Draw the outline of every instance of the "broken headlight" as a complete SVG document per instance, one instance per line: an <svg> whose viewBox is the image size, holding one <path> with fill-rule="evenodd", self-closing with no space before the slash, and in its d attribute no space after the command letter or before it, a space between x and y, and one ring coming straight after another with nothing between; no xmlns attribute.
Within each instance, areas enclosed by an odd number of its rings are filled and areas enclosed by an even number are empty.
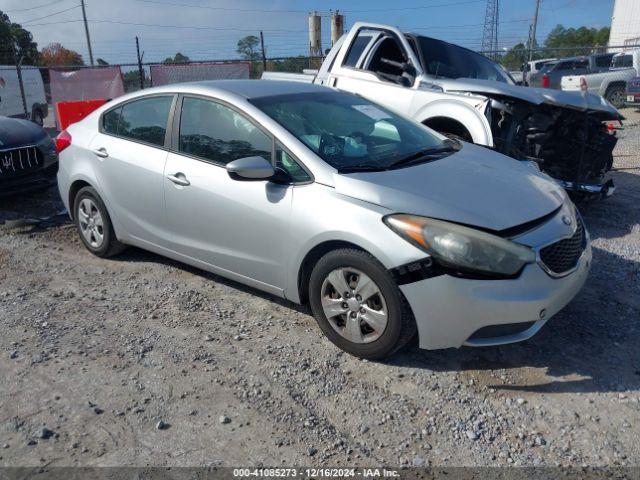
<svg viewBox="0 0 640 480"><path fill-rule="evenodd" d="M452 223L419 216L403 214L395 214L384 217L384 222L393 230L408 241L427 252L442 265L465 271L474 271L489 274L496 274L510 276L517 274L526 264L536 262L535 252L531 249L495 235L471 228Z"/></svg>

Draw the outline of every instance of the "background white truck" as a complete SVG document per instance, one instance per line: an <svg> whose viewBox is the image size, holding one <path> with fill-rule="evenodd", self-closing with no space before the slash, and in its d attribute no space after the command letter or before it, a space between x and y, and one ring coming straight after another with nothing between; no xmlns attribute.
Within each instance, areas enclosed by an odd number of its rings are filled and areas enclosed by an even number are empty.
<svg viewBox="0 0 640 480"><path fill-rule="evenodd" d="M567 189L582 192L604 194L612 192L613 184L604 179L612 164L612 151L617 139L607 133L602 121L622 119L617 110L599 96L517 86L500 65L477 53L459 46L421 35L402 32L394 27L358 22L334 45L316 75L264 72L263 78L313 82L355 93L409 116L443 134L490 147L518 159L535 161L548 173L560 181Z"/></svg>
<svg viewBox="0 0 640 480"><path fill-rule="evenodd" d="M26 118L31 120L42 126L44 118L48 116L48 108L42 76L38 68L29 68L23 67L21 71L26 100L27 110ZM0 65L0 115L11 117L25 118L25 114L17 72L15 66L7 65Z"/></svg>
<svg viewBox="0 0 640 480"><path fill-rule="evenodd" d="M630 51L618 53L613 57L611 70L605 72L583 75L563 76L561 82L561 89L567 91L579 91L582 77L586 80L587 88L588 92L602 96L608 99L616 108L622 108L625 104L627 83L632 79L640 75L640 49L636 49Z"/></svg>

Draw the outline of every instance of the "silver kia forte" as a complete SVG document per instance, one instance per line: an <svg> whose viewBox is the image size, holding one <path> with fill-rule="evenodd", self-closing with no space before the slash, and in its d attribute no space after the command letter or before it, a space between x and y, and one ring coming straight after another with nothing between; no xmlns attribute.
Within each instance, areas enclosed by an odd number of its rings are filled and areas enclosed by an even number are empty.
<svg viewBox="0 0 640 480"><path fill-rule="evenodd" d="M391 355L417 335L420 347L428 349L505 344L530 338L577 294L586 279L591 261L590 238L575 207L557 184L532 166L470 144L450 140L409 119L358 96L311 84L250 80L177 84L140 91L111 101L59 135L56 142L60 157L58 187L87 250L101 257L113 256L130 244L215 273L297 303L308 303L322 331L335 345L358 357L377 359Z"/></svg>

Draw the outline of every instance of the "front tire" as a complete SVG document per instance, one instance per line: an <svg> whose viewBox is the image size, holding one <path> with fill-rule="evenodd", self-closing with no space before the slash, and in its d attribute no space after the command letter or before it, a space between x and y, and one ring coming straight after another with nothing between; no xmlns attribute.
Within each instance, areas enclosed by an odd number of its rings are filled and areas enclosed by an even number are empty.
<svg viewBox="0 0 640 480"><path fill-rule="evenodd" d="M322 331L336 346L357 357L374 360L388 357L402 348L415 336L417 329L410 307L388 271L372 256L364 251L353 249L341 249L329 252L318 261L311 274L309 285L309 297L312 311Z"/></svg>
<svg viewBox="0 0 640 480"><path fill-rule="evenodd" d="M125 246L117 240L109 215L105 206L100 197L94 188L88 186L80 189L76 195L74 202L74 220L81 240L87 249L93 254L99 257L106 258L116 255L124 250Z"/></svg>

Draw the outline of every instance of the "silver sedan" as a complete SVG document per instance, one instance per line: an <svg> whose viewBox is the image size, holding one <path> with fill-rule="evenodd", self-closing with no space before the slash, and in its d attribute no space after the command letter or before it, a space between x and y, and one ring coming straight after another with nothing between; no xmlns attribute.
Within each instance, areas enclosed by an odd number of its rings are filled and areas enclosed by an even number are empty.
<svg viewBox="0 0 640 480"><path fill-rule="evenodd" d="M480 147L447 139L427 128L363 98L316 85L273 81L223 81L173 85L136 92L113 100L61 133L56 142L60 154L59 189L86 248L95 255L109 257L132 245L190 264L298 303L308 303L322 331L334 344L354 355L372 359L390 356L417 335L422 349L494 345L527 339L575 296L586 279L592 257L588 235L576 209L559 185L533 167Z"/></svg>

